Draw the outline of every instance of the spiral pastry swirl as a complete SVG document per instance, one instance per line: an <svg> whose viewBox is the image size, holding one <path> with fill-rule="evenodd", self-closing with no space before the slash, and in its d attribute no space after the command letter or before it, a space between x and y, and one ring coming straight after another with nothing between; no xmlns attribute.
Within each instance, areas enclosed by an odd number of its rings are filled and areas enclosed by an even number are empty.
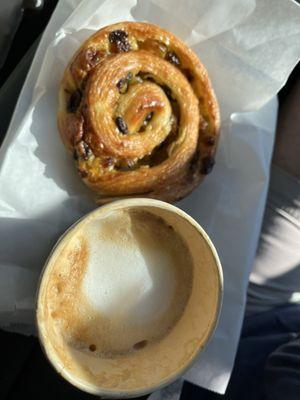
<svg viewBox="0 0 300 400"><path fill-rule="evenodd" d="M94 191L99 194L100 201L104 202L117 198L137 195L156 198L170 202L175 202L190 193L202 179L213 168L219 128L219 111L217 102L206 71L196 55L181 41L170 33L156 26L145 23L124 22L108 26L98 31L86 41L76 53L66 69L60 87L58 122L59 130L64 143L74 156L79 174L85 183Z"/></svg>

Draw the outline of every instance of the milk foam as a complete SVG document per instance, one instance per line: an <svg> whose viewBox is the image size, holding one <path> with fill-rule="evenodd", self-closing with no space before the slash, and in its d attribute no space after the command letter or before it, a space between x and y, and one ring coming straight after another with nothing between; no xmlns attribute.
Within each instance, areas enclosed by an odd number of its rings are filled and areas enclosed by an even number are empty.
<svg viewBox="0 0 300 400"><path fill-rule="evenodd" d="M193 264L188 248L180 236L160 218L148 212L140 211L116 211L106 217L91 219L81 228L64 248L53 267L47 295L48 307L56 330L69 347L95 356L112 358L141 348L163 338L181 317L190 295L193 275Z"/></svg>
<svg viewBox="0 0 300 400"><path fill-rule="evenodd" d="M136 235L141 230L134 232L132 219L128 213L109 217L110 228L108 233L106 223L99 226L99 222L95 221L89 229L88 235L89 247L89 260L83 283L83 290L90 303L97 311L111 319L121 319L129 323L140 324L151 322L166 312L171 304L176 288L176 270L174 266L174 260L170 251L153 240L154 231L150 231L154 227L149 227L149 232L144 232L146 239L148 235L149 245L148 249L140 242Z"/></svg>

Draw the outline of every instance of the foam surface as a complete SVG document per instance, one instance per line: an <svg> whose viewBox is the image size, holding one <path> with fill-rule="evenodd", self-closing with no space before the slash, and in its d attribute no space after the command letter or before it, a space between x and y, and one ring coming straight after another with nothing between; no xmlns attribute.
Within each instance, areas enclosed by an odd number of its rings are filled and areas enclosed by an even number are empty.
<svg viewBox="0 0 300 400"><path fill-rule="evenodd" d="M137 351L164 337L181 317L191 292L193 268L191 257L185 243L177 233L159 217L144 211L118 211L104 219L94 219L84 226L84 230L77 233L58 258L54 266L49 285L48 304L55 329L71 348L96 356L110 358Z"/></svg>
<svg viewBox="0 0 300 400"><path fill-rule="evenodd" d="M165 312L170 306L176 290L176 268L174 268L174 246L171 240L169 232L165 232L164 242L167 246L161 246L160 239L162 232L158 232L162 224L157 220L146 223L137 216L127 214L117 215L110 218L100 226L96 221L89 233L89 261L83 284L83 289L85 294L93 307L104 315L112 319L121 318L129 323L142 324L146 322L150 323Z"/></svg>

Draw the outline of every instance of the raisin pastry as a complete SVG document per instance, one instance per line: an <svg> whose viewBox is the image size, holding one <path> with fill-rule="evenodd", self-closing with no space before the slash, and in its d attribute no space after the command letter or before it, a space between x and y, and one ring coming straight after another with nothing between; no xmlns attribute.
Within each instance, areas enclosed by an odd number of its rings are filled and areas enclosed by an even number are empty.
<svg viewBox="0 0 300 400"><path fill-rule="evenodd" d="M146 23L124 22L105 27L86 40L66 68L60 87L58 119L58 127L65 146L73 154L79 175L88 186L99 195L100 202L106 202L118 198L133 196L153 197L170 202L175 202L190 193L213 168L219 129L219 108L207 72L195 54L180 40L172 34L156 26Z"/></svg>

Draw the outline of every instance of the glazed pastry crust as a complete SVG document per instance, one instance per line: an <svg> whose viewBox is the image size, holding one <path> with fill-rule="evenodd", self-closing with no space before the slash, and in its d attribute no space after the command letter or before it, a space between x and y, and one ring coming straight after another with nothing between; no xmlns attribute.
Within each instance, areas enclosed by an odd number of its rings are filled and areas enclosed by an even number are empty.
<svg viewBox="0 0 300 400"><path fill-rule="evenodd" d="M220 121L218 104L205 69L196 55L180 40L172 34L156 26L146 23L124 22L105 27L86 40L71 60L64 73L60 87L59 98L58 123L59 131L66 148L73 154L79 174L83 180L98 196L99 203L123 197L139 196L156 198L173 203L189 194L212 169L218 138Z"/></svg>

